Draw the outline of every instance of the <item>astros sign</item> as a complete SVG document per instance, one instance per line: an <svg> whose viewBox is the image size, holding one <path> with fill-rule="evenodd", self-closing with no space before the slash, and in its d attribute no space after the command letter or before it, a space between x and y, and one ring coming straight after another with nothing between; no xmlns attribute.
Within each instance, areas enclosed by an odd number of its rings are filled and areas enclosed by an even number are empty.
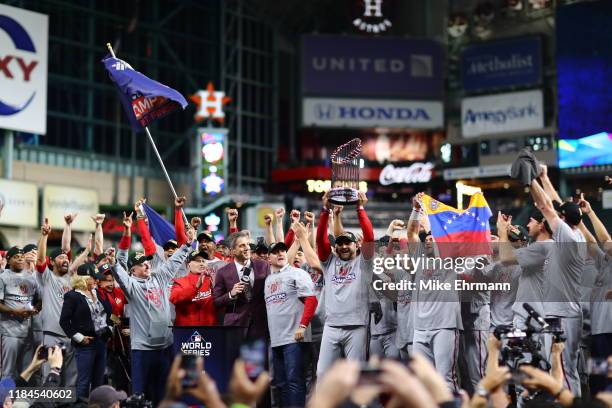
<svg viewBox="0 0 612 408"><path fill-rule="evenodd" d="M40 134L46 134L48 30L48 16L26 10L0 4L0 128Z"/></svg>

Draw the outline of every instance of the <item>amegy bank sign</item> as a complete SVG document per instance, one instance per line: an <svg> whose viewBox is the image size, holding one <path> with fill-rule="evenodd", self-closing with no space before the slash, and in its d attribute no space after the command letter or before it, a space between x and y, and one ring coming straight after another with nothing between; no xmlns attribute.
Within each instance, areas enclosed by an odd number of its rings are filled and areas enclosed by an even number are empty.
<svg viewBox="0 0 612 408"><path fill-rule="evenodd" d="M383 127L429 129L441 128L443 124L443 104L439 101L416 101L361 99L337 98L304 98L302 106L303 116L303 126L340 127L353 127L357 128L372 127Z"/></svg>
<svg viewBox="0 0 612 408"><path fill-rule="evenodd" d="M22 9L0 4L0 128L40 134L46 134L47 94L48 20L48 16Z"/></svg>

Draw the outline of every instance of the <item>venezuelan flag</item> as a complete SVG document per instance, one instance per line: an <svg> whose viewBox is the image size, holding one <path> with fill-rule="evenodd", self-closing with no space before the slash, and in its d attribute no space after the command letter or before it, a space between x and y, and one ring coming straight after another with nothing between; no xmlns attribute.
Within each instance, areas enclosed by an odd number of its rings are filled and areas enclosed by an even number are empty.
<svg viewBox="0 0 612 408"><path fill-rule="evenodd" d="M491 249L489 244L491 240L489 222L492 213L482 193L475 193L471 198L467 209L459 210L436 200L426 194L422 196L422 207L427 215L431 228L431 233L438 247L441 256L469 256L491 254Z"/></svg>

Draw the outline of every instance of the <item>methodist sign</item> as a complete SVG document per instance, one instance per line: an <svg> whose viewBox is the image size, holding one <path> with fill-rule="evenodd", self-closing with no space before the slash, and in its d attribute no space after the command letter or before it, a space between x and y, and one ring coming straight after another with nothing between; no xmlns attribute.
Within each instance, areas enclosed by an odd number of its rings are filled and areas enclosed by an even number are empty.
<svg viewBox="0 0 612 408"><path fill-rule="evenodd" d="M434 129L443 127L443 103L438 101L416 101L361 99L327 98L304 98L302 105L303 112L302 119L304 126L336 127L370 128L377 127L407 128L420 129Z"/></svg>
<svg viewBox="0 0 612 408"><path fill-rule="evenodd" d="M540 84L542 79L541 42L540 37L522 37L507 40L483 43L467 46L462 53L461 68L463 89L468 92L485 90L506 88L514 86L526 86Z"/></svg>
<svg viewBox="0 0 612 408"><path fill-rule="evenodd" d="M411 99L435 99L442 100L444 88L443 69L443 50L441 45L433 40L394 38L383 38L319 35L302 37L302 91L304 95L335 97L347 96L360 97L383 97L390 96Z"/></svg>
<svg viewBox="0 0 612 408"><path fill-rule="evenodd" d="M48 16L21 9L0 4L0 128L39 134L46 134L47 94L47 65L48 43Z"/></svg>
<svg viewBox="0 0 612 408"><path fill-rule="evenodd" d="M461 105L462 117L462 135L466 138L489 134L537 129L544 128L543 95L541 89L522 92L508 93L477 97L464 98Z"/></svg>

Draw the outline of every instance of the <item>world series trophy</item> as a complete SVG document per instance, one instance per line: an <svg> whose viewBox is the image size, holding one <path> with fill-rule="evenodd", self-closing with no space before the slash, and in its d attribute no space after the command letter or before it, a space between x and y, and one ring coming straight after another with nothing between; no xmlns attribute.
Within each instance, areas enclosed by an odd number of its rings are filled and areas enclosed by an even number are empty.
<svg viewBox="0 0 612 408"><path fill-rule="evenodd" d="M360 138L356 138L336 148L331 156L332 166L332 184L328 196L330 202L337 205L352 205L358 203L359 180L360 182L359 171L359 161L362 147Z"/></svg>

